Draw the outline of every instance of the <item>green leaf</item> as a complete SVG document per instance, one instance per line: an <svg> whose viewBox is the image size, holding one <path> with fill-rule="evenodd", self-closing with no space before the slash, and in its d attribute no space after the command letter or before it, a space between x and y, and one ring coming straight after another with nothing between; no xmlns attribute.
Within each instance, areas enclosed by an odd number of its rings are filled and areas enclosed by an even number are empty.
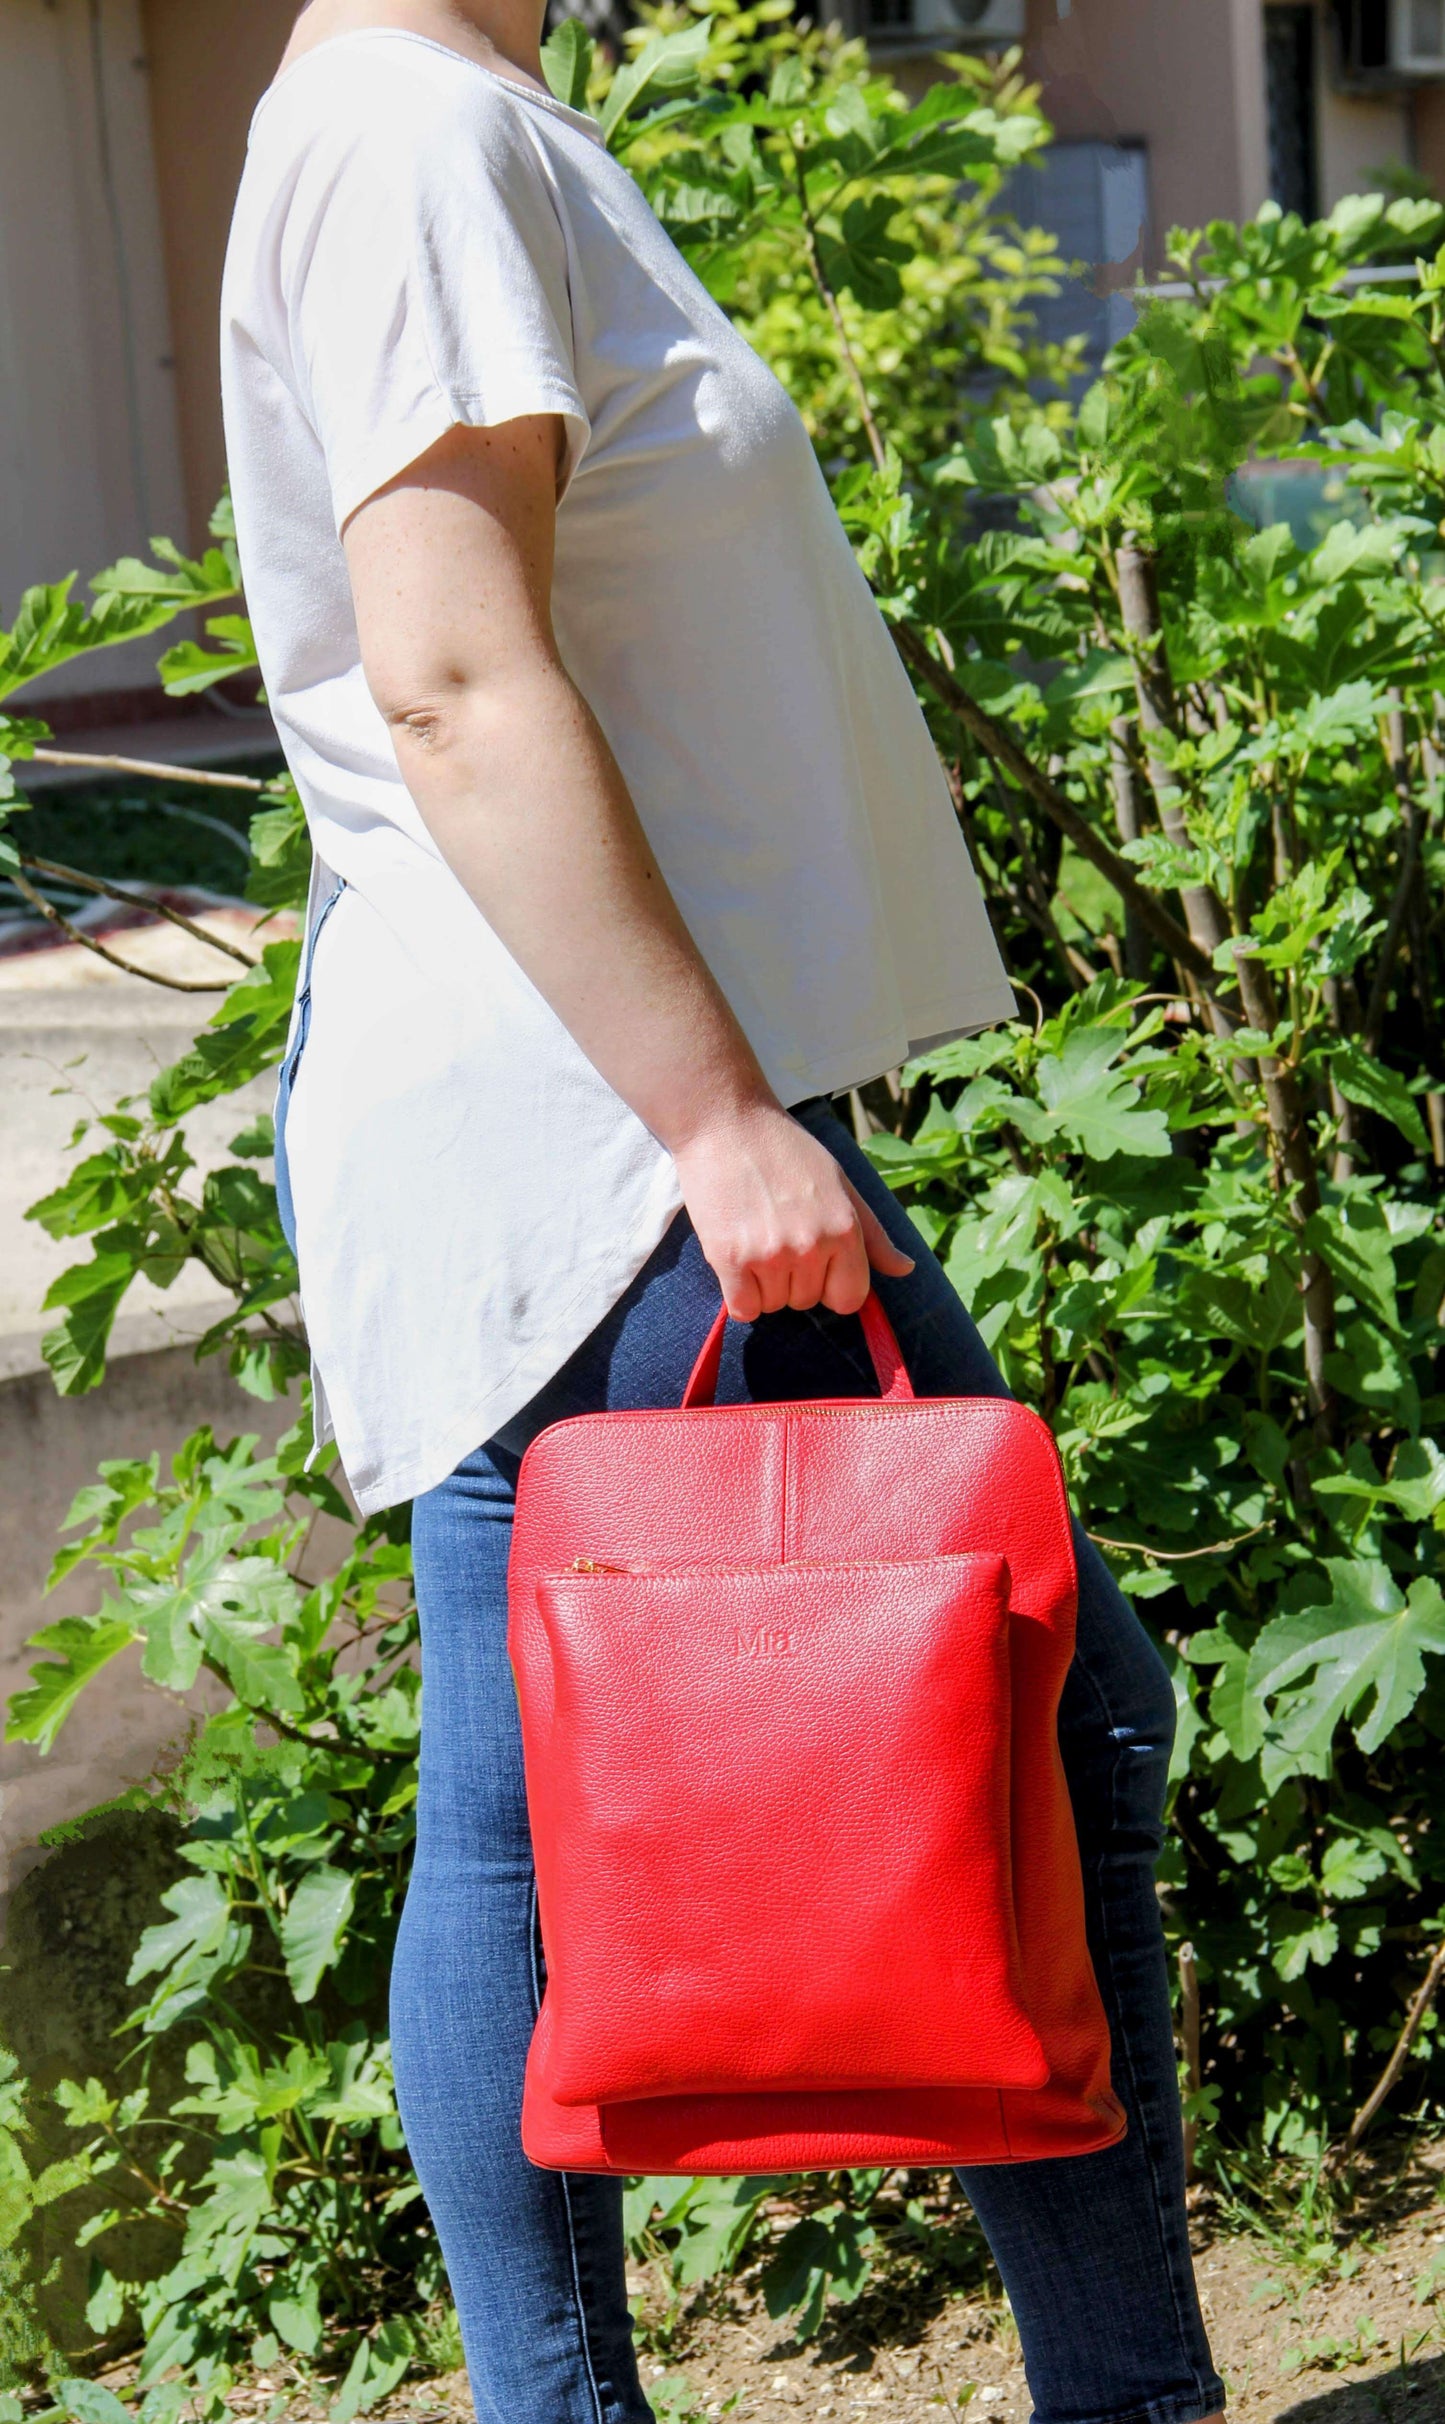
<svg viewBox="0 0 1445 2424"><path fill-rule="evenodd" d="M258 1639L258 1620L232 1606L223 1604L206 1609L201 1629L206 1648L227 1676L239 1701L260 1712L300 1713L306 1705L305 1695L285 1646Z"/></svg>
<svg viewBox="0 0 1445 2424"><path fill-rule="evenodd" d="M853 2212L826 2208L822 2213L797 2222L785 2235L761 2278L768 2313L775 2318L800 2310L794 2330L801 2339L817 2332L829 2298L846 2304L855 2301L866 2285L876 2233Z"/></svg>
<svg viewBox="0 0 1445 2424"><path fill-rule="evenodd" d="M819 231L816 241L822 274L835 293L852 292L867 309L883 310L895 309L903 296L898 266L912 258L910 247L892 237L888 231L899 210L896 199L885 193L853 200L844 211L835 232Z"/></svg>
<svg viewBox="0 0 1445 2424"><path fill-rule="evenodd" d="M676 32L651 34L635 58L615 74L599 118L605 138L611 143L626 118L633 117L644 103L649 105L694 90L707 52L712 19L706 17Z"/></svg>
<svg viewBox="0 0 1445 2424"><path fill-rule="evenodd" d="M251 864L245 887L245 898L262 909L303 908L308 892L312 857L309 834L300 802L293 789L281 803L261 806L251 817L249 836Z"/></svg>
<svg viewBox="0 0 1445 2424"><path fill-rule="evenodd" d="M8 1705L5 1740L33 1742L43 1752L48 1751L78 1697L95 1675L136 1638L136 1628L123 1618L100 1616L59 1619L30 1637L28 1646L56 1653L54 1657L30 1669L31 1686L13 1695Z"/></svg>
<svg viewBox="0 0 1445 2424"><path fill-rule="evenodd" d="M54 2385L56 2399L66 2417L74 2420L74 2424L132 2424L130 2412L117 2397L100 2383L79 2378L67 2378Z"/></svg>
<svg viewBox="0 0 1445 2424"><path fill-rule="evenodd" d="M1308 1966L1328 1962L1338 1950L1338 1931L1334 1922L1315 1913L1283 1908L1275 1913L1271 1933L1271 1957L1278 1976L1287 1983L1299 1978Z"/></svg>
<svg viewBox="0 0 1445 2424"><path fill-rule="evenodd" d="M391 2120L396 2111L388 2046L368 2042L360 2031L344 2041L330 2041L325 2050L329 2076L320 2091L309 2096L308 2111L318 2118L352 2126L368 2120Z"/></svg>
<svg viewBox="0 0 1445 2424"><path fill-rule="evenodd" d="M1313 698L1281 728L1281 742L1291 755L1302 758L1320 751L1341 750L1374 736L1375 716L1382 703L1371 682L1358 680L1342 686L1330 695Z"/></svg>
<svg viewBox="0 0 1445 2424"><path fill-rule="evenodd" d="M1311 1216L1305 1230L1306 1244L1318 1252L1358 1302L1392 1330L1399 1329L1392 1237L1382 1210L1373 1196L1355 1195L1325 1206Z"/></svg>
<svg viewBox="0 0 1445 2424"><path fill-rule="evenodd" d="M1445 1501L1445 1455L1433 1440L1409 1440L1401 1444L1391 1462L1385 1493L1389 1501L1409 1520L1418 1524L1429 1523Z"/></svg>
<svg viewBox="0 0 1445 2424"><path fill-rule="evenodd" d="M1111 1025L1092 1025L1071 1029L1059 1053L1042 1056L1034 1079L1048 1118L1033 1125L1039 1135L1062 1133L1094 1160L1106 1161L1119 1153L1143 1158L1166 1155L1171 1151L1167 1118L1161 1110L1143 1107L1138 1082L1114 1066L1127 1046L1127 1038Z"/></svg>
<svg viewBox="0 0 1445 2424"><path fill-rule="evenodd" d="M325 1863L308 1871L294 1889L279 1931L282 1950L294 1994L303 2004L314 1999L322 1974L340 1959L355 1900L356 1876Z"/></svg>
<svg viewBox="0 0 1445 2424"><path fill-rule="evenodd" d="M195 641L185 641L162 653L158 666L164 690L171 696L194 695L239 672L256 668L258 661L250 619L240 614L209 618L205 624L206 633L220 644L215 650L207 650Z"/></svg>
<svg viewBox="0 0 1445 2424"><path fill-rule="evenodd" d="M1182 1274L1177 1309L1192 1331L1202 1337L1226 1339L1257 1355L1270 1353L1298 1316L1298 1266L1293 1256L1281 1252L1270 1259L1262 1276L1237 1276L1226 1268L1190 1269Z"/></svg>
<svg viewBox="0 0 1445 2424"><path fill-rule="evenodd" d="M159 1971L169 1972L162 1989L147 2008L146 2033L157 2034L204 2000L212 1984L238 1968L250 1949L250 1929L233 1919L228 1894L214 1874L184 1877L159 1897L173 1918L149 1927L142 1933L126 1977L131 1984Z"/></svg>
<svg viewBox="0 0 1445 2424"><path fill-rule="evenodd" d="M544 76L554 97L566 106L578 111L585 111L588 87L595 48L593 37L581 21L575 18L566 18L559 23L542 47L540 55Z"/></svg>
<svg viewBox="0 0 1445 2424"><path fill-rule="evenodd" d="M1332 1900L1358 1899L1387 1872L1387 1859L1379 1846L1340 1834L1327 1845L1321 1862L1320 1883L1325 1896Z"/></svg>
<svg viewBox="0 0 1445 2424"><path fill-rule="evenodd" d="M128 1168L113 1149L87 1157L73 1168L62 1186L28 1207L24 1218L35 1221L56 1239L88 1233L124 1219L144 1198L148 1183L144 1176Z"/></svg>
<svg viewBox="0 0 1445 2424"><path fill-rule="evenodd" d="M1249 1660L1248 1688L1263 1700L1281 1703L1272 1714L1280 1741L1312 1773L1327 1774L1333 1734L1340 1721L1349 1721L1362 1750L1373 1753L1412 1710L1425 1686L1424 1657L1445 1653L1445 1599L1435 1581L1419 1577L1404 1595L1387 1567L1376 1561L1325 1560L1329 1598L1276 1617L1259 1635Z"/></svg>
<svg viewBox="0 0 1445 2424"><path fill-rule="evenodd" d="M185 2256L202 2264L210 2275L235 2286L261 2223L274 2207L274 2190L271 2169L265 2154L267 2132L260 2148L248 2146L216 2156L203 2178L204 2199L190 2207L184 2244Z"/></svg>
<svg viewBox="0 0 1445 2424"><path fill-rule="evenodd" d="M1114 696L1132 692L1134 685L1134 669L1130 659L1120 653L1091 648L1081 660L1065 668L1048 686L1043 694L1046 705L1052 707L1079 703L1089 698Z"/></svg>
<svg viewBox="0 0 1445 2424"><path fill-rule="evenodd" d="M1224 1639L1225 1653L1221 1670L1210 1693L1209 1712L1214 1723L1219 1726L1236 1758L1246 1762L1258 1753L1264 1738L1264 1710L1258 1695L1248 1688L1248 1655L1241 1645Z"/></svg>
<svg viewBox="0 0 1445 2424"><path fill-rule="evenodd" d="M92 2274L90 2291L84 2311L89 2329L99 2337L107 2337L118 2328L125 2316L127 2302L124 2284L110 2271L102 2266L96 2265Z"/></svg>
<svg viewBox="0 0 1445 2424"><path fill-rule="evenodd" d="M1421 1153L1428 1150L1428 1137L1414 1098L1407 1089L1404 1078L1377 1057L1366 1053L1357 1043L1346 1043L1330 1053L1329 1065L1334 1084L1345 1098L1390 1120Z"/></svg>
<svg viewBox="0 0 1445 2424"><path fill-rule="evenodd" d="M104 1375L106 1348L119 1306L144 1265L146 1239L142 1230L127 1226L101 1231L91 1261L67 1269L50 1287L43 1302L46 1309L64 1308L64 1321L43 1337L41 1350L61 1395L81 1395L96 1387Z"/></svg>
<svg viewBox="0 0 1445 2424"><path fill-rule="evenodd" d="M145 1639L142 1667L149 1680L182 1693L193 1686L204 1654L230 1679L239 1696L257 1706L296 1711L303 1703L285 1651L260 1639L268 1629L284 1623L299 1603L298 1587L274 1559L260 1554L229 1555L224 1536L218 1544L204 1546L189 1559L183 1572L170 1582L136 1583L123 1594L119 1604Z"/></svg>
<svg viewBox="0 0 1445 2424"><path fill-rule="evenodd" d="M192 1049L152 1081L149 1098L153 1114L162 1124L170 1124L201 1104L237 1089L275 1065L284 1050L299 967L301 943L290 940L264 945L260 963L231 988L208 1026L197 1035Z"/></svg>
<svg viewBox="0 0 1445 2424"><path fill-rule="evenodd" d="M305 2356L315 2355L320 2346L324 2330L317 2285L313 2282L306 2284L299 2294L277 2293L268 2300L266 2311L273 2328L287 2346Z"/></svg>
<svg viewBox="0 0 1445 2424"><path fill-rule="evenodd" d="M339 2392L327 2409L329 2424L351 2424L356 2415L366 2411L397 2386L410 2365L414 2345L409 2327L402 2317L394 2317L383 2323L371 2339L360 2340Z"/></svg>
<svg viewBox="0 0 1445 2424"><path fill-rule="evenodd" d="M754 2178L721 2180L701 2180L694 2185L681 2218L682 2236L673 2259L674 2277L680 2286L688 2287L735 2268L752 2235L760 2207L774 2183ZM658 2197L665 2207L669 2201L663 2188Z"/></svg>

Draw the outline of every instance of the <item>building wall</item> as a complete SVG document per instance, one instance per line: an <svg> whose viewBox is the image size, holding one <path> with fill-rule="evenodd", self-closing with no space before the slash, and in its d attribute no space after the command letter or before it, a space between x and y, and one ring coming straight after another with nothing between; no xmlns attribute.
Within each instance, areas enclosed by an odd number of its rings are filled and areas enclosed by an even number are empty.
<svg viewBox="0 0 1445 2424"><path fill-rule="evenodd" d="M5 0L0 20L0 610L9 621L23 587L75 571L84 576L181 524L182 507L167 292L162 265L138 0ZM124 687L153 676L154 650L142 642L64 670L27 695Z"/></svg>
<svg viewBox="0 0 1445 2424"><path fill-rule="evenodd" d="M187 523L191 544L199 544L225 476L218 387L216 311L230 213L244 158L250 115L289 37L299 0L141 0L150 68L151 103L166 278L171 298L172 334Z"/></svg>
<svg viewBox="0 0 1445 2424"><path fill-rule="evenodd" d="M1415 95L1413 118L1413 142L1414 166L1436 194L1445 194L1445 84L1431 84L1420 86Z"/></svg>
<svg viewBox="0 0 1445 2424"><path fill-rule="evenodd" d="M1376 97L1347 96L1332 89L1326 55L1321 57L1316 91L1318 209L1327 215L1342 197L1372 188L1385 167L1412 162L1414 147L1414 121L1422 96L1435 88L1427 86Z"/></svg>
<svg viewBox="0 0 1445 2424"><path fill-rule="evenodd" d="M4 0L0 10L0 611L10 611L22 585L73 568L86 572L163 530L199 545L224 476L216 355L216 308L226 235L251 112L290 33L297 0ZM1260 0L1029 0L1026 63L1062 140L1142 145L1147 152L1148 227L1127 269L1158 270L1169 227L1253 213L1268 191ZM1318 100L1321 203L1326 208L1390 161L1409 161L1445 191L1445 87L1424 85L1407 97L1362 101L1333 94L1322 71ZM53 687L125 686L151 678L153 653L131 648L57 677Z"/></svg>
<svg viewBox="0 0 1445 2424"><path fill-rule="evenodd" d="M1041 83L1044 111L1064 140L1106 139L1147 146L1151 212L1140 265L1157 270L1171 226L1197 227L1213 216L1240 217L1256 210L1268 191L1259 0L1030 0L1024 63Z"/></svg>

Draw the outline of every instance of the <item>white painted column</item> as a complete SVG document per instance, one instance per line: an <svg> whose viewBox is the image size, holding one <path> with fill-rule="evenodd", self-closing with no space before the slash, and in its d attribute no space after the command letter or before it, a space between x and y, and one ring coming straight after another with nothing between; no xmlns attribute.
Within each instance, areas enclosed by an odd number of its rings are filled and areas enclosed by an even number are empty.
<svg viewBox="0 0 1445 2424"><path fill-rule="evenodd" d="M141 552L149 535L182 530L183 504L168 317L138 0L5 0L0 13L0 617L9 622L24 587L73 571L87 576L125 552ZM80 662L26 695L137 686L153 680L157 643L141 642Z"/></svg>
<svg viewBox="0 0 1445 2424"><path fill-rule="evenodd" d="M1238 199L1232 214L1241 219L1252 217L1269 197L1269 160L1262 0L1226 0L1232 72L1231 76Z"/></svg>

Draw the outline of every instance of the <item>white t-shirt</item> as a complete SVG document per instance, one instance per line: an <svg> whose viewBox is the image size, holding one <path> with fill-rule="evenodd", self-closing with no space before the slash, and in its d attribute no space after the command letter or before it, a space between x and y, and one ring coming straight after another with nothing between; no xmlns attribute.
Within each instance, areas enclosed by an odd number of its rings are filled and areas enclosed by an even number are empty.
<svg viewBox="0 0 1445 2424"><path fill-rule="evenodd" d="M553 610L562 659L605 730L680 909L784 1103L841 1089L899 1063L913 1045L1012 1015L1013 1003L925 721L834 511L803 424L783 389L692 274L590 119L417 34L371 28L329 39L287 68L257 107L231 232L222 297L222 395L242 566L266 689L321 863L347 885L317 944L311 1025L286 1124L303 1300L316 1367L349 1481L367 1512L430 1488L527 1402L601 1319L655 1247L680 1204L671 1158L599 1074L488 926L429 838L362 674L340 529L351 510L454 426L556 411L567 426L566 486L558 511Z"/></svg>

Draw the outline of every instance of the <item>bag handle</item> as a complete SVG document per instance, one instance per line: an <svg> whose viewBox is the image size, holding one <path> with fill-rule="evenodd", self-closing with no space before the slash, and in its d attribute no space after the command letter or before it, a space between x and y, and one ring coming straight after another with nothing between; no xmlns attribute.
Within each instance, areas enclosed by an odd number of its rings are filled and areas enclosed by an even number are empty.
<svg viewBox="0 0 1445 2424"><path fill-rule="evenodd" d="M862 1328L882 1399L887 1402L913 1402L914 1393L892 1325L875 1291L871 1290L860 1310ZM682 1400L683 1409L713 1406L728 1315L725 1306L721 1308L695 1363Z"/></svg>

